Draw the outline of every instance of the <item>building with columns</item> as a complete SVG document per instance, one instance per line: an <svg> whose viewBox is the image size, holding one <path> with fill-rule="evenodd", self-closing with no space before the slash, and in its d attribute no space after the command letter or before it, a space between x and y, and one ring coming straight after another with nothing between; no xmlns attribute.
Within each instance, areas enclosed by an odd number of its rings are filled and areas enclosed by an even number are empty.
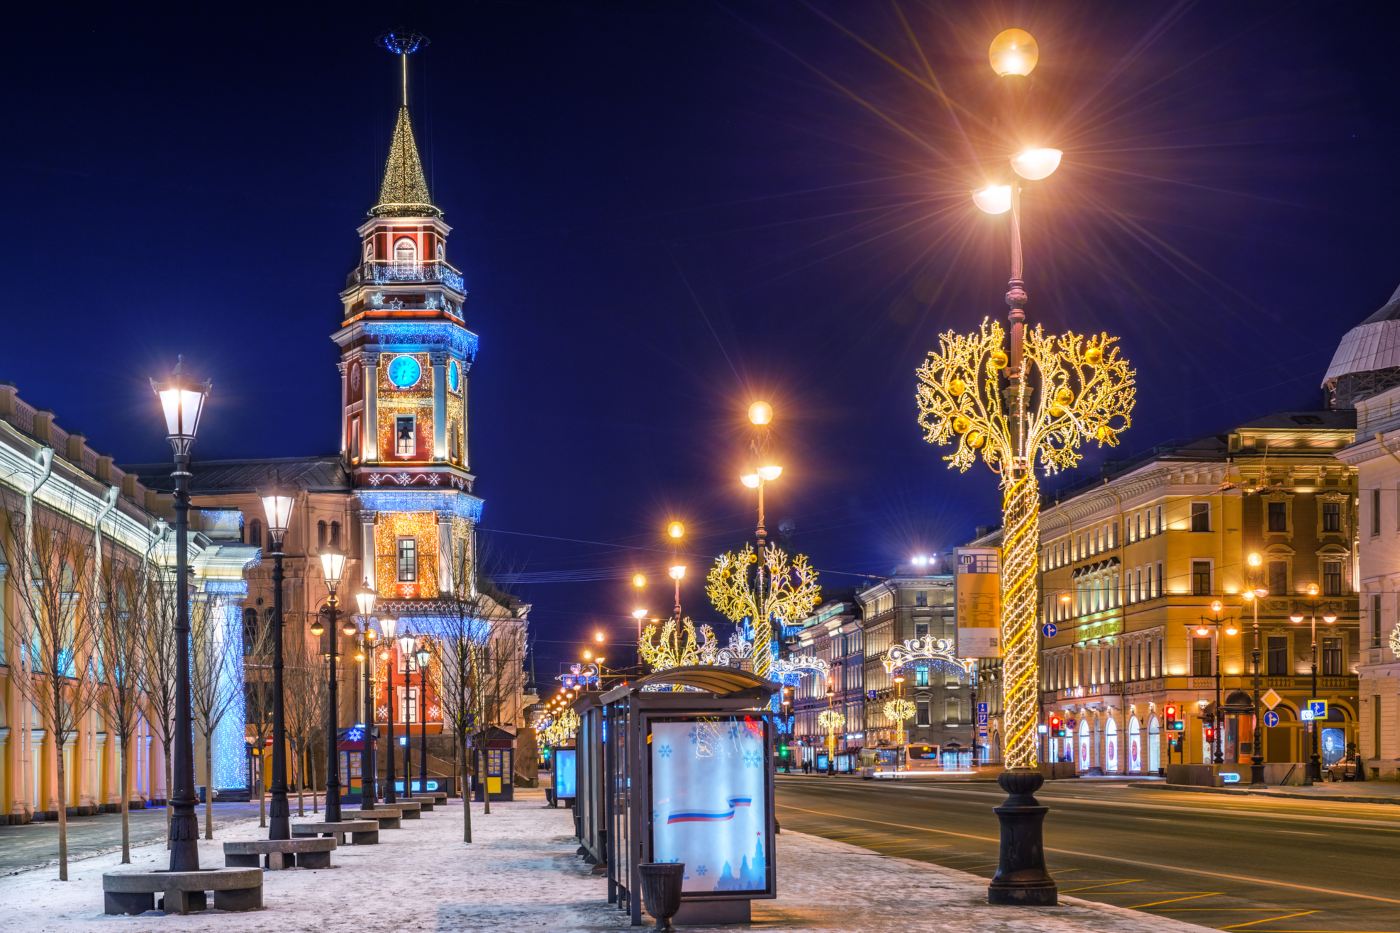
<svg viewBox="0 0 1400 933"><path fill-rule="evenodd" d="M21 647L41 639L31 618L33 607L18 589L28 576L10 564L39 559L40 549L25 551L24 535L49 534L60 540L73 566L83 568L85 580L68 579L73 602L70 643L76 654L71 667L103 691L103 664L94 654L93 618L104 611L98 581L107 567L120 564L159 574L173 569L175 554L169 521L173 511L171 501L90 447L82 435L62 429L51 412L38 409L19 397L13 386L0 384L0 822L18 823L57 818L59 755L63 755L64 805L71 815L121 809L120 765L124 756L130 772L130 806L137 808L166 800L166 765L154 712L144 698L137 699L142 712L128 747L122 747L118 731L107 726L99 703L81 711L74 728L61 736L53 734L53 719L27 698L21 681L43 681L47 670ZM237 515L215 510L192 509L189 545L192 599L208 601L203 610L220 613L216 634L236 639L246 586L243 573L258 557L257 549L240 541ZM235 792L247 789L241 710L236 703L215 733L215 775L204 775L202 745L197 758L197 782ZM161 430L158 408L152 400L152 434ZM47 575L39 571L34 577L41 585Z"/></svg>

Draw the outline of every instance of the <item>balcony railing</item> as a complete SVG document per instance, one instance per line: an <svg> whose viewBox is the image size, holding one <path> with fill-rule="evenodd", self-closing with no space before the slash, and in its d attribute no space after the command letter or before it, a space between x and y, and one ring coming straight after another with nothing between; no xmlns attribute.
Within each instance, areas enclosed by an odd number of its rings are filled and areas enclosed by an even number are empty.
<svg viewBox="0 0 1400 933"><path fill-rule="evenodd" d="M352 271L347 278L347 287L362 284L393 284L440 283L458 292L465 293L462 275L446 262L417 263L413 262L372 262L363 264Z"/></svg>

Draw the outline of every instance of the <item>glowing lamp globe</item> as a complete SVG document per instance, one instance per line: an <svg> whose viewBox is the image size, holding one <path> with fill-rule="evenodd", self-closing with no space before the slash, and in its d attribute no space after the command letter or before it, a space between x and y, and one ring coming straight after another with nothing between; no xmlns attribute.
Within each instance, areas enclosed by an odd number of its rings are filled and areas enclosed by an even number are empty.
<svg viewBox="0 0 1400 933"><path fill-rule="evenodd" d="M680 520L672 520L667 527L667 533L670 538L678 540L684 536L685 532L685 526Z"/></svg>
<svg viewBox="0 0 1400 933"><path fill-rule="evenodd" d="M670 567L668 572L671 579L678 581L684 578L686 570L685 565L677 565Z"/></svg>
<svg viewBox="0 0 1400 933"><path fill-rule="evenodd" d="M747 473L740 476L742 484L746 487L751 489L759 487L761 481L758 473Z"/></svg>
<svg viewBox="0 0 1400 933"><path fill-rule="evenodd" d="M748 412L748 416L751 423L757 426L765 426L771 423L773 416L773 410L771 405L765 401L755 401L749 407Z"/></svg>
<svg viewBox="0 0 1400 933"><path fill-rule="evenodd" d="M782 466L770 464L771 465L760 466L757 471L760 477L766 482L772 482L779 478L783 470Z"/></svg>
<svg viewBox="0 0 1400 933"><path fill-rule="evenodd" d="M404 634L399 637L398 644L401 654L405 656L412 654L416 646L416 638L408 634Z"/></svg>
<svg viewBox="0 0 1400 933"><path fill-rule="evenodd" d="M358 631L357 627L352 618L347 616L342 623L341 631L345 636L350 637L356 635Z"/></svg>
<svg viewBox="0 0 1400 933"><path fill-rule="evenodd" d="M636 588L640 589L645 587L647 583L647 579L645 575L641 573L635 573L632 578L632 585Z"/></svg>
<svg viewBox="0 0 1400 933"><path fill-rule="evenodd" d="M1324 613L1323 618L1325 624L1330 625L1334 624L1337 620L1338 617L1335 613Z"/></svg>
<svg viewBox="0 0 1400 933"><path fill-rule="evenodd" d="M386 641L393 641L397 627L397 620L391 618L379 619L380 629Z"/></svg>
<svg viewBox="0 0 1400 933"><path fill-rule="evenodd" d="M995 215L1005 213L1010 210L1012 203L1012 191L1010 185L998 184L992 184L973 192L972 197L977 208L988 214Z"/></svg>
<svg viewBox="0 0 1400 933"><path fill-rule="evenodd" d="M267 492L261 495L269 533L275 544L279 545L288 529L295 499L291 491L278 488Z"/></svg>
<svg viewBox="0 0 1400 933"><path fill-rule="evenodd" d="M1247 557L1247 562L1250 567L1259 567L1262 563L1262 557L1256 552L1251 552Z"/></svg>
<svg viewBox="0 0 1400 933"><path fill-rule="evenodd" d="M151 381L151 385L160 402L167 429L167 437L178 454L187 455L194 440L204 405L211 388L210 382L197 382L184 373L182 359L178 359L174 369L164 382Z"/></svg>
<svg viewBox="0 0 1400 933"><path fill-rule="evenodd" d="M328 590L334 593L338 587L342 577L347 555L334 550L324 550L320 555L320 561L322 566L323 580Z"/></svg>
<svg viewBox="0 0 1400 933"><path fill-rule="evenodd" d="M646 609L642 608L638 608L633 610L631 614L639 622L646 617L648 613Z"/></svg>
<svg viewBox="0 0 1400 933"><path fill-rule="evenodd" d="M1012 27L999 32L989 46L989 61L994 72L999 76L1028 76L1038 63L1038 44L1032 35L1024 29Z"/></svg>
<svg viewBox="0 0 1400 933"><path fill-rule="evenodd" d="M1045 179L1055 172L1059 166L1063 155L1062 150L1051 148L1033 148L1022 151L1012 158L1011 162L1013 170L1022 177L1030 181L1037 181Z"/></svg>

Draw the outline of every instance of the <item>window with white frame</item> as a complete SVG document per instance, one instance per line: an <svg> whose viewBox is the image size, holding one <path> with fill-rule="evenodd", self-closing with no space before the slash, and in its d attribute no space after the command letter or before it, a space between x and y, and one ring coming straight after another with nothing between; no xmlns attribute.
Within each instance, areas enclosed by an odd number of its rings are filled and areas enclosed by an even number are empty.
<svg viewBox="0 0 1400 933"><path fill-rule="evenodd" d="M1195 532L1209 532L1211 528L1211 506L1209 502L1203 501L1192 501L1190 505L1190 531Z"/></svg>
<svg viewBox="0 0 1400 933"><path fill-rule="evenodd" d="M394 243L394 258L396 263L408 264L417 263L418 251L416 242L411 237L402 237Z"/></svg>
<svg viewBox="0 0 1400 933"><path fill-rule="evenodd" d="M416 416L412 414L402 414L395 417L395 454L400 457L412 457L416 451Z"/></svg>
<svg viewBox="0 0 1400 933"><path fill-rule="evenodd" d="M417 543L414 537L400 537L397 542L396 564L398 582L417 582Z"/></svg>

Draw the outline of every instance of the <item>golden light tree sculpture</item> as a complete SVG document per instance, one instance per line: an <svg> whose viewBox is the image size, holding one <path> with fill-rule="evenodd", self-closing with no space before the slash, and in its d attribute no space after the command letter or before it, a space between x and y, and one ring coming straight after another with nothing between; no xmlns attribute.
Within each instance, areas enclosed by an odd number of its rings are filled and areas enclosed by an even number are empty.
<svg viewBox="0 0 1400 933"><path fill-rule="evenodd" d="M905 731L904 723L913 717L916 711L915 704L910 700L903 698L895 698L886 702L883 707L884 716L889 720L895 722L897 729L897 745L901 747L905 744Z"/></svg>
<svg viewBox="0 0 1400 933"><path fill-rule="evenodd" d="M1116 338L1107 335L1047 334L1038 326L1024 330L1023 344L1008 355L1002 324L985 320L978 331L968 336L948 331L918 370L918 420L927 442L955 447L944 459L964 473L979 457L1000 479L1002 492L1001 641L1003 656L1003 745L1006 766L1015 769L1037 768L1036 728L1038 680L1036 617L1038 602L1037 566L1040 498L1036 470L1039 465L1048 475L1079 464L1084 441L1115 446L1118 434L1129 426L1135 398L1134 371L1120 354Z"/></svg>
<svg viewBox="0 0 1400 933"><path fill-rule="evenodd" d="M715 639L710 625L700 625L698 632L694 621L687 617L678 622L674 617L659 625L653 623L643 631L639 647L642 660L654 673L677 667L705 664L701 652L702 647Z"/></svg>
<svg viewBox="0 0 1400 933"><path fill-rule="evenodd" d="M717 611L738 625L747 617L753 624L753 672L761 678L772 679L773 655L773 622L793 622L807 615L821 600L817 571L811 567L805 555L798 554L790 560L785 552L775 545L766 545L759 551L747 543L741 551L722 553L708 573L706 593Z"/></svg>
<svg viewBox="0 0 1400 933"><path fill-rule="evenodd" d="M845 725L846 717L842 712L832 709L827 709L819 712L817 718L817 723L819 727L827 730L827 747L829 759L829 763L834 761L835 749L835 733Z"/></svg>

